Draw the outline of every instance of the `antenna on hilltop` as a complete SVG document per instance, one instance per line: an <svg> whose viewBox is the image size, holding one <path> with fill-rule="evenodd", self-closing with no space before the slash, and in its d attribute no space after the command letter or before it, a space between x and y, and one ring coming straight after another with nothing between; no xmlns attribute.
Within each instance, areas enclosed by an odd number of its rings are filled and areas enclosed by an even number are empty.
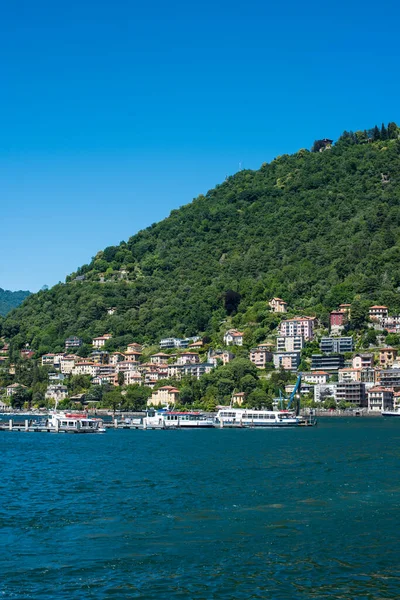
<svg viewBox="0 0 400 600"><path fill-rule="evenodd" d="M240 161L239 164L239 171L243 170L242 169L242 161Z"/></svg>

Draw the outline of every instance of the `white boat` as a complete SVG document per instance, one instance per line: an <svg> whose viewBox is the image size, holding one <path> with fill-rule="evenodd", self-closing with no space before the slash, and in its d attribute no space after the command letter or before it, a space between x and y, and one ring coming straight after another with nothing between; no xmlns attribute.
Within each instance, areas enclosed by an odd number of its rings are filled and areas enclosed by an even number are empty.
<svg viewBox="0 0 400 600"><path fill-rule="evenodd" d="M154 413L154 412L149 411L147 415L143 420L143 427L149 429L188 428L186 429L207 428L211 428L215 426L214 419L205 415L200 412L187 412L167 411L161 410Z"/></svg>
<svg viewBox="0 0 400 600"><path fill-rule="evenodd" d="M55 411L49 415L48 421L48 425L55 433L105 433L106 429L103 426L102 420L97 418L90 418L84 413L77 413L59 412Z"/></svg>
<svg viewBox="0 0 400 600"><path fill-rule="evenodd" d="M294 413L276 410L277 411L259 410L234 408L226 407L218 411L215 420L216 424L222 427L295 427L301 423Z"/></svg>
<svg viewBox="0 0 400 600"><path fill-rule="evenodd" d="M382 416L387 417L400 417L400 412L399 410L395 410L389 411L391 410L381 411Z"/></svg>

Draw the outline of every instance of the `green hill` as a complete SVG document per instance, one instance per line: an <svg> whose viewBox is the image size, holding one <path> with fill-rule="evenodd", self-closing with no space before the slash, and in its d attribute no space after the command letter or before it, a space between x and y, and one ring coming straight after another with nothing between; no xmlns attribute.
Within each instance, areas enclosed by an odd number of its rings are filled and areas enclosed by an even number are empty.
<svg viewBox="0 0 400 600"><path fill-rule="evenodd" d="M15 291L11 291L0 288L0 315L3 316L7 315L12 309L17 307L30 295L30 291L21 291L23 290Z"/></svg>
<svg viewBox="0 0 400 600"><path fill-rule="evenodd" d="M2 324L2 334L13 339L15 348L27 342L41 352L61 349L66 336L77 335L89 341L92 336L112 332L114 347L132 340L151 343L166 335L191 335L201 333L218 337L227 323L248 329L249 340L262 338L272 325L271 316L266 301L276 295L284 298L294 310L317 314L325 322L328 312L342 302L351 302L356 297L386 304L394 311L400 311L400 150L399 129L394 123L367 132L344 133L330 150L317 141L312 152L304 149L293 155L282 155L256 171L242 170L191 203L171 212L170 216L117 246L98 252L92 261L67 278L67 282L33 295L19 308L11 312ZM109 306L118 309L111 317L107 312Z"/></svg>

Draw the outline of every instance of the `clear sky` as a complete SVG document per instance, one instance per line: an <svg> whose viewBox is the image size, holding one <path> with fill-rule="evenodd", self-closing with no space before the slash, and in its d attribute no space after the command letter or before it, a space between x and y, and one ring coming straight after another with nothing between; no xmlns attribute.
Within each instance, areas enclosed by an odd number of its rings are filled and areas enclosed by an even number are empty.
<svg viewBox="0 0 400 600"><path fill-rule="evenodd" d="M256 168L280 154L293 152L321 137L337 138L344 129L361 129L392 120L400 123L399 90L399 47L397 29L400 7L395 1L341 0L273 3L267 0L180 2L172 0L141 3L130 0L18 0L2 4L0 22L1 82L0 105L0 181L1 185L0 288L37 290L44 284L55 284L101 249L127 239L138 230L169 215L170 210L188 202L242 167Z"/></svg>

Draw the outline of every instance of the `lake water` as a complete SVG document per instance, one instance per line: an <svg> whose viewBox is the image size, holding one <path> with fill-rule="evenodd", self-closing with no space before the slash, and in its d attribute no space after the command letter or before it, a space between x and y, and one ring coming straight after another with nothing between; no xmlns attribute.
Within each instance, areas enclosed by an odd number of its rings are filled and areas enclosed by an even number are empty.
<svg viewBox="0 0 400 600"><path fill-rule="evenodd" d="M0 598L11 599L178 599L305 599L314 598L379 599L400 597L400 551L399 528L400 502L400 421L369 418L322 418L318 427L283 430L109 431L104 435L61 435L0 432Z"/></svg>

